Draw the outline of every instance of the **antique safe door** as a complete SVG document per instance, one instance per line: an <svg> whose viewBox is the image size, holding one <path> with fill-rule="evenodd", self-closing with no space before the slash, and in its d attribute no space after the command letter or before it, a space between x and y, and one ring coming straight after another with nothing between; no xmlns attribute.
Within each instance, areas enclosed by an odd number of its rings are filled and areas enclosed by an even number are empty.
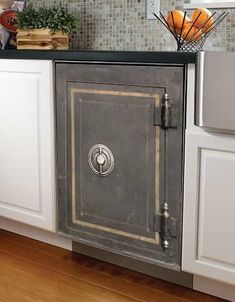
<svg viewBox="0 0 235 302"><path fill-rule="evenodd" d="M58 191L59 231L76 241L140 260L163 265L177 269L180 263L181 204L182 200L182 163L183 67L135 66L131 65L56 63L57 110Z"/></svg>

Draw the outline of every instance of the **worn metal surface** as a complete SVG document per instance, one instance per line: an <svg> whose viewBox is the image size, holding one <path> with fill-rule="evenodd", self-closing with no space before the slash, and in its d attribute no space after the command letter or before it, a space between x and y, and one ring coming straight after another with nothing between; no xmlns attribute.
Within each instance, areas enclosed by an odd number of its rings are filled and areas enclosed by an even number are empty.
<svg viewBox="0 0 235 302"><path fill-rule="evenodd" d="M179 270L181 254L181 230L183 131L183 87L184 71L182 67L174 67L82 64L62 64L56 63L57 109L58 183L58 190L59 228L60 232L84 244L88 244L134 258ZM115 165L113 171L106 177L99 177L91 171L87 159L90 148L97 144L104 144L111 150L115 159ZM159 234L154 231L154 218L164 203L168 203L170 216L176 219L177 237L170 239L169 248L165 251L159 239ZM170 96L172 109L178 112L177 128L164 130L159 127L154 126L155 118L155 107L159 107L166 91Z"/></svg>
<svg viewBox="0 0 235 302"><path fill-rule="evenodd" d="M113 230L126 232L128 238L133 234L155 238L152 225L152 214L155 208L153 203L155 190L155 129L152 122L155 99L157 95L134 92L130 92L131 88L125 93L122 86L101 84L73 84L71 86L71 147L72 185L73 223L80 225L86 225L97 230L97 226L106 227L106 230L112 232L109 228ZM114 170L105 178L98 177L91 172L87 164L87 160L90 148L99 143L106 145L114 153L115 163Z"/></svg>

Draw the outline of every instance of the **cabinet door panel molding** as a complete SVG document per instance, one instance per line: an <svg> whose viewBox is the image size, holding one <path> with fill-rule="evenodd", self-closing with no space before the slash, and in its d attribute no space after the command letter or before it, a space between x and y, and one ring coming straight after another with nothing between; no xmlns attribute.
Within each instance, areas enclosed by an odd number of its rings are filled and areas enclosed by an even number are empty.
<svg viewBox="0 0 235 302"><path fill-rule="evenodd" d="M0 160L0 215L12 219L52 231L55 231L55 215L54 154L54 136L53 103L52 66L52 61L46 61L0 60L0 67Z"/></svg>
<svg viewBox="0 0 235 302"><path fill-rule="evenodd" d="M235 208L235 188L234 184L235 176L235 141L234 137L229 135L203 134L195 134L188 132L186 140L186 157L185 180L184 232L183 241L183 270L231 284L235 284L235 222L234 218Z"/></svg>

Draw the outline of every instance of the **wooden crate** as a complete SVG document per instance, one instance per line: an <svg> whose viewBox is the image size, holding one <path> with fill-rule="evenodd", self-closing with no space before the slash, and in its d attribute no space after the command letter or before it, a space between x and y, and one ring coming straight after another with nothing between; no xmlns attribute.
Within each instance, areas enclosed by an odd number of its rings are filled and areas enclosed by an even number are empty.
<svg viewBox="0 0 235 302"><path fill-rule="evenodd" d="M69 47L69 39L68 34L66 34L61 31L52 32L50 29L43 29L23 30L19 29L17 35L17 49L30 49L51 50L67 50Z"/></svg>

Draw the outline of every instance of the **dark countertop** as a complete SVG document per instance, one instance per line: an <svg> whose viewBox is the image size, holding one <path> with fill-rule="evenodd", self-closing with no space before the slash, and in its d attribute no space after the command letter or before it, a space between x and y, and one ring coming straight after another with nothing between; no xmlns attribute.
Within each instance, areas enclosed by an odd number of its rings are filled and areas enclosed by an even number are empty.
<svg viewBox="0 0 235 302"><path fill-rule="evenodd" d="M40 50L0 50L0 58L5 59L15 59L46 60L78 61L117 62L149 63L170 64L179 64L196 63L197 53L183 52L153 52L131 51L66 51L60 50L56 51Z"/></svg>

